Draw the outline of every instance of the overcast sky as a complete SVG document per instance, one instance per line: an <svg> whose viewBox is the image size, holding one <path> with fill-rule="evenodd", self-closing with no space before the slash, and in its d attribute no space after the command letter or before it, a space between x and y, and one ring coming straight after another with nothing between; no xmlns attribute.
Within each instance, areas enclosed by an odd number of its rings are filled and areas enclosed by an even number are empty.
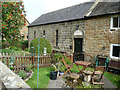
<svg viewBox="0 0 120 90"><path fill-rule="evenodd" d="M28 12L26 12L27 16L26 15L27 20L31 23L32 22L40 16L40 15L50 12L60 9L74 5L89 1L91 0L23 0L25 6L25 10Z"/></svg>

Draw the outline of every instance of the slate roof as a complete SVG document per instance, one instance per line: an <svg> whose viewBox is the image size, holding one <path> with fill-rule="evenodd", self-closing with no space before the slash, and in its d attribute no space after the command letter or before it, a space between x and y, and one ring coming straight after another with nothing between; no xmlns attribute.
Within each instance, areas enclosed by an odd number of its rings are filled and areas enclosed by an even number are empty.
<svg viewBox="0 0 120 90"><path fill-rule="evenodd" d="M120 13L120 1L118 2L99 2L96 7L92 10L92 13L88 16L96 16L100 15L109 14Z"/></svg>
<svg viewBox="0 0 120 90"><path fill-rule="evenodd" d="M39 17L33 22L27 27L29 27L33 26L42 25L53 23L68 21L74 20L81 19L85 18L85 15L88 13L89 13L90 8L93 6L94 2L87 2L85 3L79 4L77 5L62 9L52 12L44 14ZM120 0L115 0L118 1L119 1L119 2L104 2L104 0L101 0L95 7L89 15L87 16L86 17L96 16L101 15L109 14L120 13L120 6ZM112 0L108 0L110 1Z"/></svg>
<svg viewBox="0 0 120 90"><path fill-rule="evenodd" d="M66 21L79 19L84 18L84 16L89 10L94 3L95 2L88 2L80 4L77 5L62 9L52 12L44 14L39 17L33 22L27 27L33 26L46 24L60 22Z"/></svg>

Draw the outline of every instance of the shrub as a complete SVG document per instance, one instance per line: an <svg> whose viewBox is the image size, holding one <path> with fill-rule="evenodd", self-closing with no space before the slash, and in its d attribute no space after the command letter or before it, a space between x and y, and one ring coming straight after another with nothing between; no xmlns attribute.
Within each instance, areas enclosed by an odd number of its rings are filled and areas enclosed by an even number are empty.
<svg viewBox="0 0 120 90"><path fill-rule="evenodd" d="M20 47L10 46L9 45L9 49L12 50L16 50L20 51L22 49Z"/></svg>
<svg viewBox="0 0 120 90"><path fill-rule="evenodd" d="M31 70L31 66L30 68L29 66L24 69L28 72L32 71Z"/></svg>
<svg viewBox="0 0 120 90"><path fill-rule="evenodd" d="M9 45L8 41L3 40L1 41L2 47L3 48L8 48L9 46Z"/></svg>
<svg viewBox="0 0 120 90"><path fill-rule="evenodd" d="M25 79L27 75L26 74L24 70L22 70L17 74L21 77L23 78L21 79Z"/></svg>
<svg viewBox="0 0 120 90"><path fill-rule="evenodd" d="M56 52L58 53L53 54L53 58L57 60L58 61L59 61L63 58L64 54L63 56L60 52Z"/></svg>
<svg viewBox="0 0 120 90"><path fill-rule="evenodd" d="M40 38L40 46L39 51L40 49L40 54L43 54L44 52L44 47L48 48L47 49L46 52L49 53L53 52L52 51L52 47L50 43L47 39L43 38ZM32 40L30 44L30 48L33 47L34 47L36 55L38 52L38 46L39 38L36 38Z"/></svg>
<svg viewBox="0 0 120 90"><path fill-rule="evenodd" d="M28 40L24 40L20 42L22 50L25 50L23 49L28 48Z"/></svg>
<svg viewBox="0 0 120 90"><path fill-rule="evenodd" d="M11 70L13 70L13 67L10 67Z"/></svg>
<svg viewBox="0 0 120 90"><path fill-rule="evenodd" d="M29 52L29 49L27 48L25 48L25 51Z"/></svg>
<svg viewBox="0 0 120 90"><path fill-rule="evenodd" d="M25 70L25 71L30 72L33 68L34 65L30 64L32 65L26 67Z"/></svg>

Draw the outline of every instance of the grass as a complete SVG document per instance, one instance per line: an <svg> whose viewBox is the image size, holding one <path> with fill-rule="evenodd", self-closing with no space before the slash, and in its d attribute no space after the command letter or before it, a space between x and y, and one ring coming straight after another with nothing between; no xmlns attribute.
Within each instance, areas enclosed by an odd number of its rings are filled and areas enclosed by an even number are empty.
<svg viewBox="0 0 120 90"><path fill-rule="evenodd" d="M49 84L50 76L50 71L51 71L53 70L49 67L42 67L41 69L40 67L39 73L39 77L38 88L47 88L48 84ZM34 74L33 74L32 78L31 78L27 81L25 82L32 88L37 88L37 68L36 68L34 69L33 70Z"/></svg>
<svg viewBox="0 0 120 90"><path fill-rule="evenodd" d="M0 53L9 53L7 54L12 53L18 53L16 54L20 53L24 54L25 53L21 50L16 50L4 49L0 49Z"/></svg>
<svg viewBox="0 0 120 90"><path fill-rule="evenodd" d="M118 79L116 83L115 76L117 76L119 80L120 78L120 75L107 72L103 75L106 77L116 86L120 88L120 80L118 82Z"/></svg>
<svg viewBox="0 0 120 90"><path fill-rule="evenodd" d="M40 68L39 73L39 83L38 87L41 88L47 88L48 84L49 84L50 76L50 71L51 71L53 70L49 67L42 67L44 68ZM29 79L26 83L32 88L37 88L37 68L36 68L32 70L34 71L34 73L31 79ZM111 73L107 72L105 72L104 76L106 76L113 84L117 86L118 84L119 83L115 82L114 77L116 74ZM72 72L76 73L80 72L79 71L78 67L74 64L72 69L71 70ZM95 70L93 69L88 67L87 70ZM78 66L80 67L81 70L82 68L82 66Z"/></svg>

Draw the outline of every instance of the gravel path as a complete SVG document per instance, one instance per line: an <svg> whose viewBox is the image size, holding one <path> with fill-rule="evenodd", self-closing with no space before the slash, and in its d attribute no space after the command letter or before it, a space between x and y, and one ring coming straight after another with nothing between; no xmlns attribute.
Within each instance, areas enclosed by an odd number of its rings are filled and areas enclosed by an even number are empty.
<svg viewBox="0 0 120 90"><path fill-rule="evenodd" d="M62 76L58 76L56 80L50 80L49 83L48 88L62 88L65 84L65 83L62 78ZM104 81L105 85L104 83L104 88L117 88L111 81L110 83L110 79L109 81L106 77L104 77Z"/></svg>
<svg viewBox="0 0 120 90"><path fill-rule="evenodd" d="M65 83L62 78L62 76L58 76L56 80L50 80L49 83L48 88L62 88Z"/></svg>

